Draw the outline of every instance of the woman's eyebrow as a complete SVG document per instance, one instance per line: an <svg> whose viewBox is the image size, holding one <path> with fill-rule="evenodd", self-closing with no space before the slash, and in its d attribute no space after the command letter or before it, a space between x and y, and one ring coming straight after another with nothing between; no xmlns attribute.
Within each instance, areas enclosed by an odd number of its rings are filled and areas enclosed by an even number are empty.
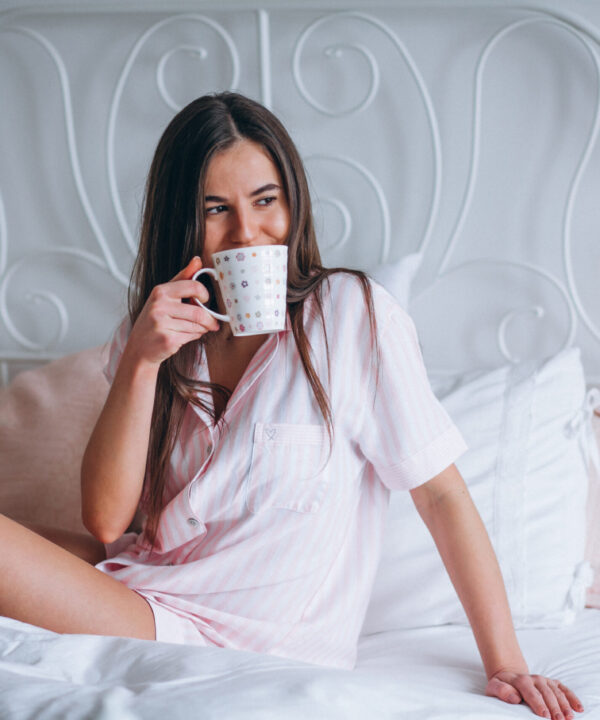
<svg viewBox="0 0 600 720"><path fill-rule="evenodd" d="M280 186L274 183L269 183L262 186L256 190L251 193L250 196L253 197L268 191L277 190L281 190Z"/></svg>
<svg viewBox="0 0 600 720"><path fill-rule="evenodd" d="M269 183L262 186L250 193L250 197L254 197L268 191L277 190L281 190L281 187L275 183ZM209 202L222 203L226 202L226 198L221 196L213 195L207 195L205 198L205 202Z"/></svg>

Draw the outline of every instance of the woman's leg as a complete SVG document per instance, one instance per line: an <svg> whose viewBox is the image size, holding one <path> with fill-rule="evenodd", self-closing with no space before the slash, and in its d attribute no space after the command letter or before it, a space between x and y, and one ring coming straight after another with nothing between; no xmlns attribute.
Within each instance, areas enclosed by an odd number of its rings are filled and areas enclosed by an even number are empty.
<svg viewBox="0 0 600 720"><path fill-rule="evenodd" d="M61 529L35 523L31 523L24 521L18 521L20 524L65 549L89 563L94 565L106 559L106 552L104 544L89 534Z"/></svg>
<svg viewBox="0 0 600 720"><path fill-rule="evenodd" d="M15 521L0 515L0 578L0 614L60 633L82 633L155 639L154 616L148 603L139 595L118 581L96 569L87 561Z"/></svg>

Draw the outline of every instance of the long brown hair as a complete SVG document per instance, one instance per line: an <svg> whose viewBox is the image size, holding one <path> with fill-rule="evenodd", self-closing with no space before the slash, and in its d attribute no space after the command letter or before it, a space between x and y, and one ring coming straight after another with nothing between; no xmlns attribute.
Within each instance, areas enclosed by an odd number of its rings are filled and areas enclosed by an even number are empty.
<svg viewBox="0 0 600 720"><path fill-rule="evenodd" d="M155 285L170 281L195 255L202 256L204 245L204 187L209 163L213 157L242 139L251 140L265 149L278 169L289 208L287 308L295 341L305 373L333 441L333 419L329 399L310 358L310 346L304 327L303 311L306 298L312 297L325 334L322 300L322 282L334 272L350 272L360 280L369 315L373 347L378 355L375 315L369 281L363 272L341 268L323 268L314 230L309 188L299 153L281 122L262 105L237 93L226 92L201 97L190 103L173 118L160 139L149 172L144 201L139 249L133 269L129 293L129 315L134 324ZM161 364L157 380L144 487L143 508L147 516L146 533L153 544L163 503L164 488L171 456L188 402L198 405L217 423L212 394L219 393L226 403L231 393L222 386L191 379L203 347L201 342L187 344ZM330 372L326 333L328 376Z"/></svg>

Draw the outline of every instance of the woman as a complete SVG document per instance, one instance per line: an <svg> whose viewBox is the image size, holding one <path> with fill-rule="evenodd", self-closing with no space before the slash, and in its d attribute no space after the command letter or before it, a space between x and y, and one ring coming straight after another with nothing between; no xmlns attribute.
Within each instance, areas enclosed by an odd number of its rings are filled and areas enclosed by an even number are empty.
<svg viewBox="0 0 600 720"><path fill-rule="evenodd" d="M0 595L1 613L60 632L99 633L246 649L351 669L377 562L381 530L390 489L407 489L431 532L469 617L488 677L487 693L510 703L526 702L538 716L569 717L582 706L573 693L557 681L529 674L515 636L500 572L485 530L453 461L464 449L462 438L429 389L413 324L389 295L359 272L322 268L314 233L307 185L299 154L279 121L262 106L237 94L228 93L196 99L173 119L158 144L147 184L139 253L134 267L129 317L116 332L107 369L112 388L88 445L82 466L82 512L92 539L43 530L44 537L2 517L4 583ZM191 278L216 252L256 245L288 245L287 323L283 332L233 338L230 327L190 301L212 302L223 311L220 297ZM125 533L140 505L146 517L142 533Z"/></svg>

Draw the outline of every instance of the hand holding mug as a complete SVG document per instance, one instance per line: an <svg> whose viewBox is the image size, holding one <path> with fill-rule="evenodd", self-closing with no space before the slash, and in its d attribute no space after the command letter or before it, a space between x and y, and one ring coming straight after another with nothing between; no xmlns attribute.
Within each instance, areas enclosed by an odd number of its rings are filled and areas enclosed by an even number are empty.
<svg viewBox="0 0 600 720"><path fill-rule="evenodd" d="M176 352L185 344L198 339L208 332L219 330L219 324L205 308L196 306L201 304L200 300L208 301L207 289L192 279L193 275L203 267L200 257L194 257L187 266L170 281L154 287L132 329L127 346L128 354L133 354L137 359L153 365L158 365ZM181 302L192 297L197 304Z"/></svg>

